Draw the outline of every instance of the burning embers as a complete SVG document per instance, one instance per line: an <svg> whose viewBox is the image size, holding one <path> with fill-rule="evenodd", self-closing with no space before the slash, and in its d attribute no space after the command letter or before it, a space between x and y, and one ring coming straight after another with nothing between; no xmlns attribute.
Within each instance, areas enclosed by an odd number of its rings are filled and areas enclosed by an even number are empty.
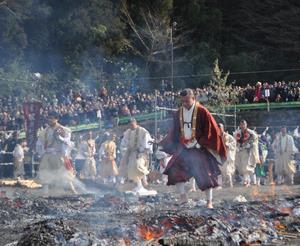
<svg viewBox="0 0 300 246"><path fill-rule="evenodd" d="M172 233L177 232L175 233L194 230L198 226L202 225L205 219L201 216L196 216L194 217L187 214L180 214L168 212L167 215L161 215L152 219L143 221L145 222L138 226L137 232L140 238L146 241L149 241L155 239L162 238L160 237L165 236L170 232Z"/></svg>
<svg viewBox="0 0 300 246"><path fill-rule="evenodd" d="M240 204L233 204L223 203L214 210L196 209L191 209L188 214L183 211L174 212L164 211L165 215L162 215L163 211L148 219L144 219L138 226L137 233L141 240L160 245L167 245L172 244L176 245L189 244L197 244L197 242L222 242L233 245L246 245L253 244L260 245L269 243L276 244L285 240L300 238L300 218L299 207L300 197L294 197L289 199L274 200L268 202L256 201Z"/></svg>
<svg viewBox="0 0 300 246"><path fill-rule="evenodd" d="M259 191L259 187L257 186L253 186L252 188L251 195L254 200L258 200L267 202L275 198L276 193L275 184L272 184L270 187L270 189L263 193Z"/></svg>
<svg viewBox="0 0 300 246"><path fill-rule="evenodd" d="M137 230L138 236L142 239L146 241L149 241L153 239L157 239L164 235L164 230L161 228L154 226L140 225Z"/></svg>
<svg viewBox="0 0 300 246"><path fill-rule="evenodd" d="M22 187L26 188L33 189L41 188L43 186L32 180L26 180L19 179L15 180L0 180L0 186L7 186L18 187Z"/></svg>
<svg viewBox="0 0 300 246"><path fill-rule="evenodd" d="M89 242L99 245L190 245L222 243L226 245L269 244L275 245L284 243L284 240L300 238L300 197L295 195L289 198L268 196L269 202L261 196L261 200L239 203L229 201L216 203L215 209L210 210L200 205L189 207L180 207L174 204L175 197L170 194L159 194L154 197L139 197L123 195L117 192L99 196L89 195L80 195L40 198L31 197L27 194L19 193L12 196L3 192L0 195L0 225L3 233L0 232L0 244L4 245L13 241L18 241L20 245L26 245L30 241L44 240L48 245L54 242L65 242L69 245L85 245ZM3 235L7 237L3 240Z"/></svg>

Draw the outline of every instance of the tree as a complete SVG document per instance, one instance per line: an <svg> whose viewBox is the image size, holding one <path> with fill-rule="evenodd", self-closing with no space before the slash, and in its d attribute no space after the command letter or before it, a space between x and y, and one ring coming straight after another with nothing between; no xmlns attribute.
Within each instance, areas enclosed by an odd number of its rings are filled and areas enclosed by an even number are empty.
<svg viewBox="0 0 300 246"><path fill-rule="evenodd" d="M299 67L300 41L297 33L300 33L300 6L298 1L290 0L270 0L262 1L256 0L252 1L242 0L231 0L224 1L221 8L224 16L222 36L223 36L222 60L226 67L235 68L235 71L239 71L242 57L245 64L242 71L291 68L295 67ZM264 75L260 74L253 74L247 77L244 76L247 80L262 79L282 78L289 76L288 74L269 74ZM294 77L298 77L296 73Z"/></svg>
<svg viewBox="0 0 300 246"><path fill-rule="evenodd" d="M122 4L123 21L127 24L129 28L133 33L130 40L132 53L141 58L145 65L144 69L144 73L149 73L153 76L171 76L171 56L172 48L171 41L173 44L173 51L178 50L189 45L190 43L187 38L187 33L182 26L176 24L176 35L174 35L175 27L175 22L172 21L172 15L173 6L172 1L168 0L160 1L147 1L141 5L138 5L138 15L136 9L136 1L121 0ZM176 59L173 63L177 63Z"/></svg>
<svg viewBox="0 0 300 246"><path fill-rule="evenodd" d="M218 59L216 59L212 70L211 77L210 86L211 86L213 90L213 94L209 102L209 106L213 109L213 111L221 114L221 118L223 122L226 122L226 118L224 115L226 112L226 106L230 105L232 103L236 101L237 95L235 91L233 90L231 85L227 85L227 83L228 77L230 73L228 70L223 76L223 71L224 70L220 69Z"/></svg>
<svg viewBox="0 0 300 246"><path fill-rule="evenodd" d="M23 50L27 45L27 36L23 28L22 23L22 16L20 12L15 11L16 1L6 2L8 1L2 1L0 4L0 67L5 69L9 64L14 62L20 58L23 54ZM30 5L31 0L24 6Z"/></svg>
<svg viewBox="0 0 300 246"><path fill-rule="evenodd" d="M53 38L53 47L62 57L65 70L70 70L72 76L79 77L89 72L88 68L91 68L91 73L95 68L99 68L99 61L109 57L110 58L117 56L125 50L127 43L126 39L123 35L123 30L124 26L120 19L119 7L118 3L106 0L98 1L97 0L85 1L74 0L70 1L64 1L63 5L61 1L51 1L51 6L57 10L50 20ZM99 58L95 59L96 55Z"/></svg>

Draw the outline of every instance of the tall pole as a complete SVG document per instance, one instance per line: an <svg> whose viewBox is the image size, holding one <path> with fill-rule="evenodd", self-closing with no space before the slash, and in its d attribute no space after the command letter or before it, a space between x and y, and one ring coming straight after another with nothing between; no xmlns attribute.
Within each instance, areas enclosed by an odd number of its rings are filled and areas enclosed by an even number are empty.
<svg viewBox="0 0 300 246"><path fill-rule="evenodd" d="M237 120L236 113L237 109L236 108L236 103L234 106L234 131L233 132L236 130L237 126Z"/></svg>
<svg viewBox="0 0 300 246"><path fill-rule="evenodd" d="M157 110L157 90L155 90L155 112L154 110L155 114L155 141L157 138L157 130L158 126L156 125L158 125L157 112L158 108Z"/></svg>
<svg viewBox="0 0 300 246"><path fill-rule="evenodd" d="M173 34L173 30L176 30L177 22L173 21L175 22L172 22L171 29L171 34L170 32L171 38L170 36L171 40L170 39L171 43L171 86L172 96L172 100L173 106L175 102L174 101L175 99L173 94L174 90L174 51Z"/></svg>
<svg viewBox="0 0 300 246"><path fill-rule="evenodd" d="M173 26L172 24L171 31L171 89L173 94L174 84L174 60L173 47L174 49L173 45L174 47L173 42Z"/></svg>

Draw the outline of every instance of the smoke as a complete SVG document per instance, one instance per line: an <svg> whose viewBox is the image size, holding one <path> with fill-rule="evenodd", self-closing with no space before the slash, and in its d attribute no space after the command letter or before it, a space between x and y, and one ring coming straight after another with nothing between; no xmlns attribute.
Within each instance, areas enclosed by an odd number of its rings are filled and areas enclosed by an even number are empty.
<svg viewBox="0 0 300 246"><path fill-rule="evenodd" d="M60 194L64 191L71 194L82 193L87 193L88 191L83 183L77 179L72 171L66 169L62 162L60 160L58 164L62 165L58 169L54 162L55 160L51 157L48 158L49 163L41 162L40 171L39 169L38 178L45 188L46 193L50 192L51 195Z"/></svg>

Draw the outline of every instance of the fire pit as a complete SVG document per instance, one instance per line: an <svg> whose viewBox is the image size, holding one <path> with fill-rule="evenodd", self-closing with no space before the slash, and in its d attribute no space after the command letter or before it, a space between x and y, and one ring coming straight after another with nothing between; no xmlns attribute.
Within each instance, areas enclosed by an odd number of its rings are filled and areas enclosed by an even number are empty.
<svg viewBox="0 0 300 246"><path fill-rule="evenodd" d="M108 189L105 194L102 189L92 194L70 195L61 195L44 198L35 191L29 192L18 186L12 193L11 189L1 191L0 202L0 245L33 245L29 243L34 241L38 245L88 245L92 244L99 245L188 245L211 244L238 245L280 245L300 239L300 205L299 186L289 187L290 192L281 192L287 187L266 187L256 190L246 189L242 187L237 187L229 191L223 190L215 192L215 208L211 210L202 205L201 200L204 196L200 191L190 195L196 206L177 206L177 195L173 187L166 187L162 185L158 185L153 188L160 191L156 197L139 197ZM233 202L234 198L242 193L245 198L246 202Z"/></svg>

